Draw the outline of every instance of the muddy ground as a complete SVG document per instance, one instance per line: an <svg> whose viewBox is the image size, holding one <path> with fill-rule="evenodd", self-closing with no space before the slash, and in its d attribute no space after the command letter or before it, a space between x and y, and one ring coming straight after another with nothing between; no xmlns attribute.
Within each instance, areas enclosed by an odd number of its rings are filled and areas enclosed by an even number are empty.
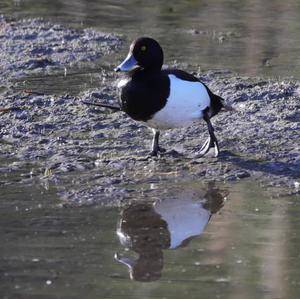
<svg viewBox="0 0 300 299"><path fill-rule="evenodd" d="M146 158L150 148L152 135L149 129L135 122L122 113L85 105L84 100L116 104L118 97L116 82L119 77L109 69L100 70L99 88L82 90L78 96L36 93L16 88L18 81L32 74L45 75L75 65L79 67L116 52L123 47L128 47L128 43L114 35L97 32L91 29L75 30L36 19L17 21L0 17L0 108L14 108L0 113L0 185L31 184L39 183L57 187L63 199L79 203L110 202L120 202L151 192L156 183L188 180L230 182L248 178L253 178L268 188L276 195L299 194L300 170L300 87L299 82L240 77L228 71L219 71L195 73L213 92L222 96L236 111L223 112L212 119L219 141L221 153L218 158L208 157L196 158L197 151L207 137L207 129L204 122L198 126L163 132L160 144L169 151L157 158ZM189 66L178 66L188 70Z"/></svg>

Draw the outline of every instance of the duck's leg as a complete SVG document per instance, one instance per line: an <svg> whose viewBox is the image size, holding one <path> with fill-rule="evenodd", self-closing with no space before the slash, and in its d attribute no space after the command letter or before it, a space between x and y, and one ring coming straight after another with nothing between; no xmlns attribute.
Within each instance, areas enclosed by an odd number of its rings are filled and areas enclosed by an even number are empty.
<svg viewBox="0 0 300 299"><path fill-rule="evenodd" d="M204 112L203 118L207 124L209 133L209 137L205 142L201 148L200 151L200 156L202 156L209 152L210 149L213 148L215 149L215 157L217 157L219 153L219 147L217 139L214 133L214 129L210 121L210 119L207 112Z"/></svg>
<svg viewBox="0 0 300 299"><path fill-rule="evenodd" d="M153 133L152 148L151 153L150 151L150 156L157 156L159 151L159 138L160 132L154 129L152 129Z"/></svg>
<svg viewBox="0 0 300 299"><path fill-rule="evenodd" d="M159 141L160 131L153 129L152 128L153 133L152 148L151 153L150 151L150 156L157 156L158 154L158 152L163 152L166 150L162 148L159 145Z"/></svg>

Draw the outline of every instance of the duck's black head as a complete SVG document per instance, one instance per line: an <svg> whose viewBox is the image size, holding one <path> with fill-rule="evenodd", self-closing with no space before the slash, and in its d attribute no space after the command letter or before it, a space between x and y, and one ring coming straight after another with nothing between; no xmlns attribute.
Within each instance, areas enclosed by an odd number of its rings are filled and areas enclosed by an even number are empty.
<svg viewBox="0 0 300 299"><path fill-rule="evenodd" d="M161 47L157 41L151 38L147 37L142 37L135 40L130 46L129 53L125 59L120 65L115 68L115 71L120 71L129 72L135 70L142 69L147 71L147 70L151 71L160 70L163 64L163 52Z"/></svg>

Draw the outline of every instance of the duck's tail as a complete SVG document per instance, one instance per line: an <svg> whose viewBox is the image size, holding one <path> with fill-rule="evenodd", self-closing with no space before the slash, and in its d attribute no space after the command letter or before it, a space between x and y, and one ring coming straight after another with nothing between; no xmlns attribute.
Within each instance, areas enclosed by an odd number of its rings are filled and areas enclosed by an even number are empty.
<svg viewBox="0 0 300 299"><path fill-rule="evenodd" d="M236 112L238 111L229 104L224 102L226 101L224 99L220 97L220 99L222 103L223 107L221 108L225 111L232 111Z"/></svg>
<svg viewBox="0 0 300 299"><path fill-rule="evenodd" d="M225 100L221 97L217 95L213 94L210 95L211 101L211 105L210 109L211 117L215 115L221 111L221 110L228 111L232 111L236 112L236 110L230 105L225 103Z"/></svg>

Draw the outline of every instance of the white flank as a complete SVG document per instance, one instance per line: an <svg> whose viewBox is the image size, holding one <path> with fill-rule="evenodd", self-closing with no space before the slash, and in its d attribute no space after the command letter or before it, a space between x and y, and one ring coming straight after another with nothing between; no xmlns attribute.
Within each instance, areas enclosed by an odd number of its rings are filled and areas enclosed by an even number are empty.
<svg viewBox="0 0 300 299"><path fill-rule="evenodd" d="M201 234L206 226L210 218L211 213L207 209L203 208L203 204L192 199L188 198L170 198L156 203L154 206L156 212L160 214L163 220L167 222L170 234L171 240L170 248L173 249L181 245L183 241L191 237L196 236Z"/></svg>
<svg viewBox="0 0 300 299"><path fill-rule="evenodd" d="M182 80L173 75L169 75L170 83L170 94L167 100L165 107L154 115L153 118L146 123L149 127L160 129L169 129L189 126L198 121L204 116L202 112L205 108L210 106L210 98L205 86L200 82L194 82Z"/></svg>

